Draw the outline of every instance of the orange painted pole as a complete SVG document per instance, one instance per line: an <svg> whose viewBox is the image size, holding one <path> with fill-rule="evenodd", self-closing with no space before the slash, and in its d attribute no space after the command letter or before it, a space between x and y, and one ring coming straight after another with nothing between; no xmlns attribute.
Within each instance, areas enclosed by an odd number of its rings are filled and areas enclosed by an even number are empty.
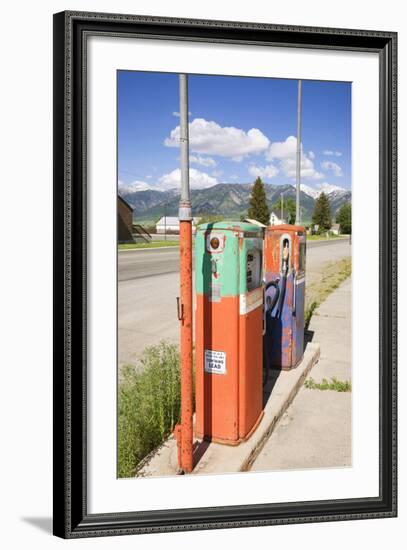
<svg viewBox="0 0 407 550"><path fill-rule="evenodd" d="M193 386L192 357L193 334L192 317L192 219L189 185L189 167L188 84L187 75L179 74L180 92L180 147L181 169L181 194L179 206L180 236L180 289L181 311L180 319L181 323L180 337L181 373L181 433L177 435L181 439L180 468L185 474L193 471Z"/></svg>
<svg viewBox="0 0 407 550"><path fill-rule="evenodd" d="M184 473L190 473L193 468L193 457L192 453L193 435L193 387L192 364L192 255L192 221L180 221L180 278L181 316L181 462L180 466Z"/></svg>

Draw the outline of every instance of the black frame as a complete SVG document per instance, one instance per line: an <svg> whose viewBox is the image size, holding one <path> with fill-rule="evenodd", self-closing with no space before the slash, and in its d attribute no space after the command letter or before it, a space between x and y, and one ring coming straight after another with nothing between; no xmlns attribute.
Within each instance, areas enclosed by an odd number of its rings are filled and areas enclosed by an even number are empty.
<svg viewBox="0 0 407 550"><path fill-rule="evenodd" d="M280 524L391 517L397 515L397 398L396 394L397 336L396 332L397 300L397 228L396 224L397 134L397 71L396 67L397 33L359 30L289 26L249 23L78 12L63 12L54 14L54 535L66 538L188 530L241 527ZM353 499L136 512L91 515L87 513L86 426L86 162L86 38L101 33L113 36L140 36L180 40L313 48L339 50L377 52L380 60L380 210L379 214L380 240L379 342L380 388L380 495L376 498L357 498Z"/></svg>

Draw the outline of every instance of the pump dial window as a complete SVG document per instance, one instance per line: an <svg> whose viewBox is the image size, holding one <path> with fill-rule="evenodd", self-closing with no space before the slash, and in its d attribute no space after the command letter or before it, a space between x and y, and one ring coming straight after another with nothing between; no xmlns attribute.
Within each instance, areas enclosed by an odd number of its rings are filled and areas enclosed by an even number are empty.
<svg viewBox="0 0 407 550"><path fill-rule="evenodd" d="M217 250L219 248L220 242L218 237L213 237L210 241L210 245L212 249Z"/></svg>
<svg viewBox="0 0 407 550"><path fill-rule="evenodd" d="M206 237L206 250L211 253L213 253L222 252L224 247L224 240L225 236L221 234L219 234L209 233Z"/></svg>

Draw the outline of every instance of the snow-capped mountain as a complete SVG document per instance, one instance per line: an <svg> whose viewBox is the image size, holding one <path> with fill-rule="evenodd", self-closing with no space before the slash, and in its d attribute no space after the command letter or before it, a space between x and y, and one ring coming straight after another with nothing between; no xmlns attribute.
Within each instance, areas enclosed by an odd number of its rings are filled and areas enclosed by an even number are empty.
<svg viewBox="0 0 407 550"><path fill-rule="evenodd" d="M301 190L306 194L314 199L318 198L323 191L327 196L328 195L330 199L335 198L333 197L337 198L350 192L346 189L332 184L326 183L317 184L315 187L313 187L303 184L300 185ZM295 185L292 186L295 188Z"/></svg>
<svg viewBox="0 0 407 550"><path fill-rule="evenodd" d="M118 186L119 194L124 195L131 193L135 193L141 191L152 190L161 192L161 189L157 188L157 186L150 185L142 181L137 181L137 180L127 184L119 180Z"/></svg>
<svg viewBox="0 0 407 550"><path fill-rule="evenodd" d="M224 183L203 189L191 189L191 196L194 215L202 215L211 214L231 216L237 219L242 215L246 216L249 204L253 183ZM134 208L137 219L146 219L150 220L157 219L165 213L169 216L176 216L179 208L179 189L173 189L169 191L162 191L148 189L122 194L123 198ZM324 189L327 193L333 216L345 202L351 202L351 191L335 186L323 186L319 188L301 185L300 201L302 212L302 219L311 220L316 198ZM265 184L266 199L270 208L275 208L276 203L280 204L282 192L284 195L284 200L291 199L295 201L296 191L294 186L290 184L279 185Z"/></svg>
<svg viewBox="0 0 407 550"><path fill-rule="evenodd" d="M321 191L318 190L304 184L300 184L300 189L307 195L314 199L316 199L319 195ZM292 186L295 188L295 185Z"/></svg>

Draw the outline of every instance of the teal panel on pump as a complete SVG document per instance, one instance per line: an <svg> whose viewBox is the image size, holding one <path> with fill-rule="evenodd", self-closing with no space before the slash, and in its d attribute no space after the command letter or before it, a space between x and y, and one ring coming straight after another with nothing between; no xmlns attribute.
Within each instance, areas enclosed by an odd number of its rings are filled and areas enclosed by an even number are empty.
<svg viewBox="0 0 407 550"><path fill-rule="evenodd" d="M197 293L211 296L213 302L224 296L238 296L242 291L246 293L247 281L246 274L247 250L262 248L262 233L256 225L244 222L215 222L198 226L195 241L195 281ZM214 249L211 245L212 239L218 239L218 247ZM239 239L243 244L239 247ZM241 236L247 234L247 238ZM242 276L239 274L243 269Z"/></svg>

